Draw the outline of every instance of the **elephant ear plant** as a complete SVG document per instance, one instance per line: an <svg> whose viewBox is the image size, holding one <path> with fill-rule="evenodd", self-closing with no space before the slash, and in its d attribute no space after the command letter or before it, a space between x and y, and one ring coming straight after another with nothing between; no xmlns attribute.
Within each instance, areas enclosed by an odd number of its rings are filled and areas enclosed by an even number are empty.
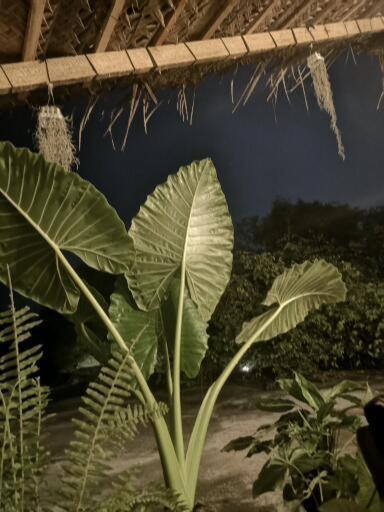
<svg viewBox="0 0 384 512"><path fill-rule="evenodd" d="M196 376L207 348L207 324L229 280L232 263L233 229L226 202L213 165L209 159L183 167L164 184L159 185L141 208L128 233L115 211L98 190L75 173L70 173L25 149L15 149L10 143L1 143L0 148L0 279L6 283L6 265L10 267L14 280L14 288L21 293L64 314L75 313L81 298L87 300L106 327L110 338L127 356L133 378L131 385L142 403L152 409L157 407L157 402L147 382L159 359L165 360L170 408L168 424L161 415L154 415L153 424L166 485L181 496L190 511L194 508L199 467L209 423L219 392L243 356L254 343L266 341L286 332L304 320L308 313L327 303L335 303L345 299L346 288L337 269L324 261L295 265L276 279L264 302L267 311L246 323L238 337L239 350L208 391L201 405L189 441L185 446L182 424L182 404L180 394L181 371L188 377ZM94 293L81 278L65 253L77 256L94 269L119 275L109 311L99 303Z"/></svg>

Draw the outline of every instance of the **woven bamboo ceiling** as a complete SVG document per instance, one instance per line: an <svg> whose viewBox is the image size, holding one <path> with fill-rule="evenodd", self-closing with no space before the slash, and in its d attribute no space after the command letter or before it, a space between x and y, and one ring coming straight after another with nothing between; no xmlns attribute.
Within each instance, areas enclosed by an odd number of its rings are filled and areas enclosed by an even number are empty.
<svg viewBox="0 0 384 512"><path fill-rule="evenodd" d="M273 69L283 69L284 73L295 64L306 59L309 46L336 57L346 47L353 46L358 49L382 51L384 38L384 0L0 0L0 87L1 105L8 105L8 97L13 96L12 103L17 102L31 92L49 87L62 88L76 85L98 91L113 87L118 79L121 84L141 81L152 87L196 83L209 72L225 70L240 62L247 63L265 61Z"/></svg>
<svg viewBox="0 0 384 512"><path fill-rule="evenodd" d="M81 54L90 52L115 50L220 37L315 24L370 17L384 13L384 1L380 0L0 0L0 63L60 56ZM31 19L32 10L38 13ZM35 20L40 18L41 22L36 24Z"/></svg>

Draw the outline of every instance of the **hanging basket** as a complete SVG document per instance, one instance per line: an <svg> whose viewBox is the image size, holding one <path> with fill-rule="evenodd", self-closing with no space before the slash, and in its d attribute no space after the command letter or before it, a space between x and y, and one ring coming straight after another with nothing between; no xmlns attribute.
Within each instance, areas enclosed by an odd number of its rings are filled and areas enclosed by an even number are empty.
<svg viewBox="0 0 384 512"><path fill-rule="evenodd" d="M63 167L65 170L70 171L72 167L78 165L78 160L76 156L76 149L72 141L72 132L70 119L64 117L60 109L55 106L45 106L39 109L36 133L36 139L39 152L41 153L48 162L55 163Z"/></svg>

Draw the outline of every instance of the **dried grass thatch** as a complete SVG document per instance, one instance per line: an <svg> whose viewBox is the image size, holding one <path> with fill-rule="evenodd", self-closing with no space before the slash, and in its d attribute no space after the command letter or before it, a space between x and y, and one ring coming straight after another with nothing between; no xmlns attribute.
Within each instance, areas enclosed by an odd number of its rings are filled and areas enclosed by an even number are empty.
<svg viewBox="0 0 384 512"><path fill-rule="evenodd" d="M326 64L323 56L316 52L308 57L307 63L309 68L313 83L316 98L320 109L324 110L329 114L331 121L331 127L336 137L338 148L338 152L342 159L345 160L345 152L341 137L340 131L337 125L337 117L333 99L332 87L329 78Z"/></svg>

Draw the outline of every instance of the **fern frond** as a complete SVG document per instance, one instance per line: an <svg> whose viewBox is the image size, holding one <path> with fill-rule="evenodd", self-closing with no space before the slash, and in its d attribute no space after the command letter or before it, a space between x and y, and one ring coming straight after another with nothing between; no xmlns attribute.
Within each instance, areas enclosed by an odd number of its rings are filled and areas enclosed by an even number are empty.
<svg viewBox="0 0 384 512"><path fill-rule="evenodd" d="M141 512L160 511L169 510L175 512L187 512L190 510L184 505L182 500L174 491L160 487L149 486L140 491L137 490L132 479L132 470L129 472L125 472L119 475L112 485L113 490L108 499L103 502L97 509L97 512Z"/></svg>
<svg viewBox="0 0 384 512"><path fill-rule="evenodd" d="M40 487L42 474L46 468L48 453L42 444L42 426L46 417L45 412L48 401L48 389L41 386L38 377L38 362L42 355L40 346L29 346L25 342L31 338L31 329L41 323L36 314L32 312L26 307L17 311L15 307L10 275L9 279L11 308L7 311L0 313L0 347L3 354L0 358L0 510L23 512L25 511L40 510Z"/></svg>
<svg viewBox="0 0 384 512"><path fill-rule="evenodd" d="M132 493L128 491L115 494L108 502L103 504L96 512L145 512L170 510L173 512L187 512L190 510L182 504L182 502L172 491L164 489L152 489L148 488L139 493L139 492Z"/></svg>
<svg viewBox="0 0 384 512"><path fill-rule="evenodd" d="M134 438L140 425L146 425L151 419L153 414L161 414L164 410L164 406L159 407L157 411L148 410L142 405L129 405L128 402L131 397L131 386L133 379L131 367L131 355L114 351L112 357L107 366L103 367L96 382L90 384L82 400L83 404L79 410L81 418L73 420L78 428L66 454L69 462L64 465L63 510L70 512L78 512L90 509L95 509L99 500L103 480L108 477L111 459L120 451L125 448L126 441Z"/></svg>

